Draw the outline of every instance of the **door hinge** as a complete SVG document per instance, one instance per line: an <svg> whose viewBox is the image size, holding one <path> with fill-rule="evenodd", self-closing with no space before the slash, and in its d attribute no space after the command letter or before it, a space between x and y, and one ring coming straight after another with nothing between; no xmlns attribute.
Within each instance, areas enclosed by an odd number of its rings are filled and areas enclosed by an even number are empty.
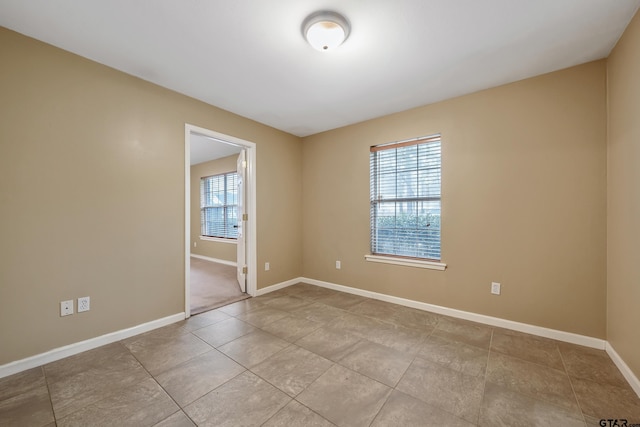
<svg viewBox="0 0 640 427"><path fill-rule="evenodd" d="M243 214L242 216L242 220L244 221L248 221L248 214Z"/></svg>
<svg viewBox="0 0 640 427"><path fill-rule="evenodd" d="M244 266L242 270L242 271L243 274L247 274L248 273L248 269L247 266Z"/></svg>

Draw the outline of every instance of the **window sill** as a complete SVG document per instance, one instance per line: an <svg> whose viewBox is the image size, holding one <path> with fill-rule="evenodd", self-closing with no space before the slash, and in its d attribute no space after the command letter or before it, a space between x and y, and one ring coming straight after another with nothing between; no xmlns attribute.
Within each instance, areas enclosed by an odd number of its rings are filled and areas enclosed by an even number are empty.
<svg viewBox="0 0 640 427"><path fill-rule="evenodd" d="M210 241L214 242L225 243L233 244L237 244L237 239L222 238L203 236L199 236L200 240Z"/></svg>
<svg viewBox="0 0 640 427"><path fill-rule="evenodd" d="M405 266L420 268L431 269L442 271L446 269L447 265L444 263L432 261L413 259L403 258L399 258L387 256L373 255L365 255L365 259L371 262L384 263Z"/></svg>

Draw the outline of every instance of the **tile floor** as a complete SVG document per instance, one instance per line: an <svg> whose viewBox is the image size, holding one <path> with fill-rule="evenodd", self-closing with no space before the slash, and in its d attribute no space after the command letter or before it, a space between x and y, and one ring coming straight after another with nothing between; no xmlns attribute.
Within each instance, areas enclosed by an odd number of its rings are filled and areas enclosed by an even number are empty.
<svg viewBox="0 0 640 427"><path fill-rule="evenodd" d="M256 298L241 301L163 328L0 379L0 426L261 426L599 426L599 418L627 419L629 424L640 423L640 401L605 352L438 315L304 284L300 284Z"/></svg>

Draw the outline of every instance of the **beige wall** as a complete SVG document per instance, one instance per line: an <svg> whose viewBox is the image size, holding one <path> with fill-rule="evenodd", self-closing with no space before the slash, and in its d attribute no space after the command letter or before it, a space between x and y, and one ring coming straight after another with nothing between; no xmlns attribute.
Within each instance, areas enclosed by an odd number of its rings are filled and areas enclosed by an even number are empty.
<svg viewBox="0 0 640 427"><path fill-rule="evenodd" d="M69 344L184 311L184 125L188 123L257 143L258 262L272 261L272 271L258 273L258 288L301 276L301 139L150 84L109 68L0 28L0 49L2 56L0 75L0 267L0 365ZM90 295L92 311L60 318L59 301Z"/></svg>
<svg viewBox="0 0 640 427"><path fill-rule="evenodd" d="M190 229L191 241L191 253L217 259L236 262L237 258L237 247L235 240L231 240L232 243L204 240L200 240L200 228L201 224L200 211L200 182L202 177L212 176L235 171L237 167L238 154L227 157L206 162L191 166L191 192L190 197L191 203L191 207L190 211L191 215ZM192 246L195 242L196 246Z"/></svg>
<svg viewBox="0 0 640 427"><path fill-rule="evenodd" d="M640 323L640 127L640 13L636 15L608 59L608 105L609 109L608 130L608 222L608 244L607 281L608 286L607 325L607 340L640 379L640 334L638 330Z"/></svg>
<svg viewBox="0 0 640 427"><path fill-rule="evenodd" d="M303 148L304 276L394 296L605 339L606 257L606 144L605 61L599 61L305 138ZM367 262L363 258L369 251L369 146L436 133L442 133L443 172L442 197L442 260L449 265L445 272ZM502 296L490 295L490 282L502 282ZM334 269L335 260L342 260L342 270Z"/></svg>

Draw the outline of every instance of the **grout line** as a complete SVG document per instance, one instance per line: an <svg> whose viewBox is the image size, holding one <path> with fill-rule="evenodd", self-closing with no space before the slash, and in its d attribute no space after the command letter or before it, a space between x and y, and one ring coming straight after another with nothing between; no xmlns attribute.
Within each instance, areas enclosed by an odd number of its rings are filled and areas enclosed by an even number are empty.
<svg viewBox="0 0 640 427"><path fill-rule="evenodd" d="M168 416L168 418L178 412L183 412L193 423L197 425L194 420L193 421L183 409L198 400L222 386L247 371L248 369L224 353L221 352L206 342L204 343L211 347L209 351L196 355L189 359L180 363L157 374L159 375L172 369L182 366L195 358L211 351L217 351L224 356L232 360L244 369L244 370L231 378L218 385L218 386L192 401L188 403L183 407L174 398L157 379L131 351L128 347L121 343L131 355L147 373L177 406L179 410ZM188 333L199 339L199 337L189 330Z"/></svg>
<svg viewBox="0 0 640 427"><path fill-rule="evenodd" d="M526 364L530 364L547 369L550 369L555 371L562 372L566 373L566 370L563 365L562 369L547 365L537 361L528 360L521 357L498 350L493 349L493 352L497 353L510 359L514 359L521 362L525 362ZM519 393L522 394L524 393Z"/></svg>
<svg viewBox="0 0 640 427"><path fill-rule="evenodd" d="M331 424L331 425L336 426L336 424L335 424L329 420L324 416L314 410L298 400L297 401L297 397L302 393L299 393L296 397L292 399L292 400L306 408L313 413L317 415ZM291 403L290 401L287 405Z"/></svg>
<svg viewBox="0 0 640 427"><path fill-rule="evenodd" d="M559 345L557 348L560 355L560 356L565 374L566 374L570 384L574 398L577 404L581 414L582 418L585 423L585 425L587 424L586 417L583 410L579 400L577 397L571 376L568 371L564 357L564 356L561 351Z"/></svg>
<svg viewBox="0 0 640 427"><path fill-rule="evenodd" d="M487 382L489 363L489 359L490 359L493 340L495 328L491 328L491 333L487 357L487 362L485 368L484 377L484 381L482 391L482 395L480 400L480 404L478 413L476 425L479 425L480 421L480 418L482 410L482 406L484 402L485 395Z"/></svg>
<svg viewBox="0 0 640 427"><path fill-rule="evenodd" d="M41 365L40 368L43 376L45 380L45 383L47 390L52 413L54 420L54 422L57 426L57 423L58 419L57 419L53 405L50 387L49 380L46 373L45 366L46 365Z"/></svg>

